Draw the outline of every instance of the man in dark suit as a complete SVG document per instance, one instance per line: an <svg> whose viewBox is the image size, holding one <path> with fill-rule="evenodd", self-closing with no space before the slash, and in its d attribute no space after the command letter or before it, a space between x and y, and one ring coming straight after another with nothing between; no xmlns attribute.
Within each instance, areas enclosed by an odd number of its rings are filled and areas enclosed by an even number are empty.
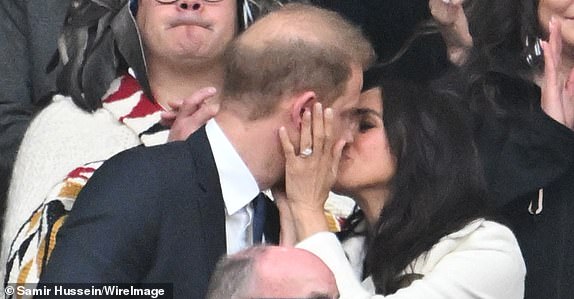
<svg viewBox="0 0 574 299"><path fill-rule="evenodd" d="M335 13L302 4L290 4L258 21L241 35L224 54L225 74L220 114L183 142L175 142L155 147L131 149L108 160L92 177L80 194L70 215L59 233L57 245L41 279L41 283L61 283L70 282L103 283L121 282L138 283L164 282L173 284L175 298L204 298L211 274L219 257L224 254L236 252L254 243L254 210L250 201L262 191L284 183L285 162L278 135L279 128L284 127L293 143L299 145L299 128L304 114L317 102L333 109L335 140L341 138L352 142L352 113L358 101L362 83L362 71L373 61L373 50L360 31ZM264 240L278 239L267 229ZM189 28L195 30L208 30L203 28Z"/></svg>

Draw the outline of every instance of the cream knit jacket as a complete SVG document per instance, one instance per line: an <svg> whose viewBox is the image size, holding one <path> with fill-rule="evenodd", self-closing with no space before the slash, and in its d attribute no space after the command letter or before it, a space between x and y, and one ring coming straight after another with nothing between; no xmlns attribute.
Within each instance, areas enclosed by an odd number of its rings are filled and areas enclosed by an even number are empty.
<svg viewBox="0 0 574 299"><path fill-rule="evenodd" d="M122 151L143 144L135 131L125 124L119 121L117 116L104 107L92 113L85 112L76 106L69 97L58 95L53 98L53 102L37 115L26 132L18 153L13 172L9 190L2 239L2 247L0 261L0 277L4 278L5 269L11 244L19 229L42 203L52 188L62 181L71 170L86 163L96 161L105 160ZM113 110L120 113L128 113L133 107L128 100L114 105ZM167 139L167 130L164 134L160 134L146 145L165 143ZM141 121L150 126L158 122L160 118L159 112ZM112 83L110 89L104 98L118 90L122 77ZM141 90L131 95L135 98L132 103L141 97Z"/></svg>

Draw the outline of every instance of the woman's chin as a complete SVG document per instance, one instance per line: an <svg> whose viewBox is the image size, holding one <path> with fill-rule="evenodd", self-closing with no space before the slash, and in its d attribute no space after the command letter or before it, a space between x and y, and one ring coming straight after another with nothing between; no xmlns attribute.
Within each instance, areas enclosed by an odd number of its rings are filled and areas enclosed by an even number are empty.
<svg viewBox="0 0 574 299"><path fill-rule="evenodd" d="M352 198L350 190L344 183L339 180L337 180L332 189L332 193L333 192L336 194L345 196L350 197Z"/></svg>

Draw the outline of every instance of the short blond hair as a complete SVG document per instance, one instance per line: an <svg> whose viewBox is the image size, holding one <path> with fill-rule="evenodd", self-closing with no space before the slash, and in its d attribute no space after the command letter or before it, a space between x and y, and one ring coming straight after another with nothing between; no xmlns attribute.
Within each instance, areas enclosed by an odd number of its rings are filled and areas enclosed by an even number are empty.
<svg viewBox="0 0 574 299"><path fill-rule="evenodd" d="M344 93L346 85L351 76L351 66L356 65L364 70L374 61L374 52L369 42L358 27L353 25L335 12L309 5L308 4L288 4L257 21L229 46L224 55L225 63L225 77L223 90L225 107L227 101L240 101L249 111L248 119L256 119L270 114L284 96L288 96L309 90L315 91L319 100L329 104Z"/></svg>

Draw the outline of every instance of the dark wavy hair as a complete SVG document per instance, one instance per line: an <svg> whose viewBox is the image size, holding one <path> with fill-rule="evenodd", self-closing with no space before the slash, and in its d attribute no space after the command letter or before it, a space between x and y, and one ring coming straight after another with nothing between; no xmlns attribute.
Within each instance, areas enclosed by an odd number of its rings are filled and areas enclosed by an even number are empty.
<svg viewBox="0 0 574 299"><path fill-rule="evenodd" d="M529 76L533 69L526 61L525 56L533 45L533 39L546 37L539 24L537 14L539 0L474 0L469 3L466 11L468 18L469 28L473 37L475 51L472 63L481 65L488 70L500 72L511 75ZM529 42L529 47L525 46L527 38Z"/></svg>
<svg viewBox="0 0 574 299"><path fill-rule="evenodd" d="M458 108L460 104L455 93L439 91L436 86L421 82L372 78L366 74L365 79L366 88L380 87L383 91L383 120L391 151L397 160L397 171L391 182L391 196L385 204L377 223L370 231L367 237L367 252L365 261L364 274L372 276L378 294L389 295L402 287L406 276L421 276L416 273L400 274L416 258L427 251L443 237L460 229L475 219L489 216L485 185L477 152L473 142L470 126L464 110ZM352 218L352 224L363 216L358 212Z"/></svg>
<svg viewBox="0 0 574 299"><path fill-rule="evenodd" d="M508 86L522 85L533 80L534 75L542 71L543 67L543 55L533 55L533 61L527 62L528 55L532 55L538 38L545 38L546 36L539 23L537 14L539 0L475 0L469 2L466 11L468 18L470 31L473 37L474 47L463 70L468 80L467 90L471 103L470 108L479 114L495 115L497 117L505 117L515 115L516 108L523 105L517 105L516 101L522 101L533 98L522 94L516 95L520 91L514 90L509 90ZM531 103L527 106L533 107L536 103ZM504 102L499 101L504 98Z"/></svg>

